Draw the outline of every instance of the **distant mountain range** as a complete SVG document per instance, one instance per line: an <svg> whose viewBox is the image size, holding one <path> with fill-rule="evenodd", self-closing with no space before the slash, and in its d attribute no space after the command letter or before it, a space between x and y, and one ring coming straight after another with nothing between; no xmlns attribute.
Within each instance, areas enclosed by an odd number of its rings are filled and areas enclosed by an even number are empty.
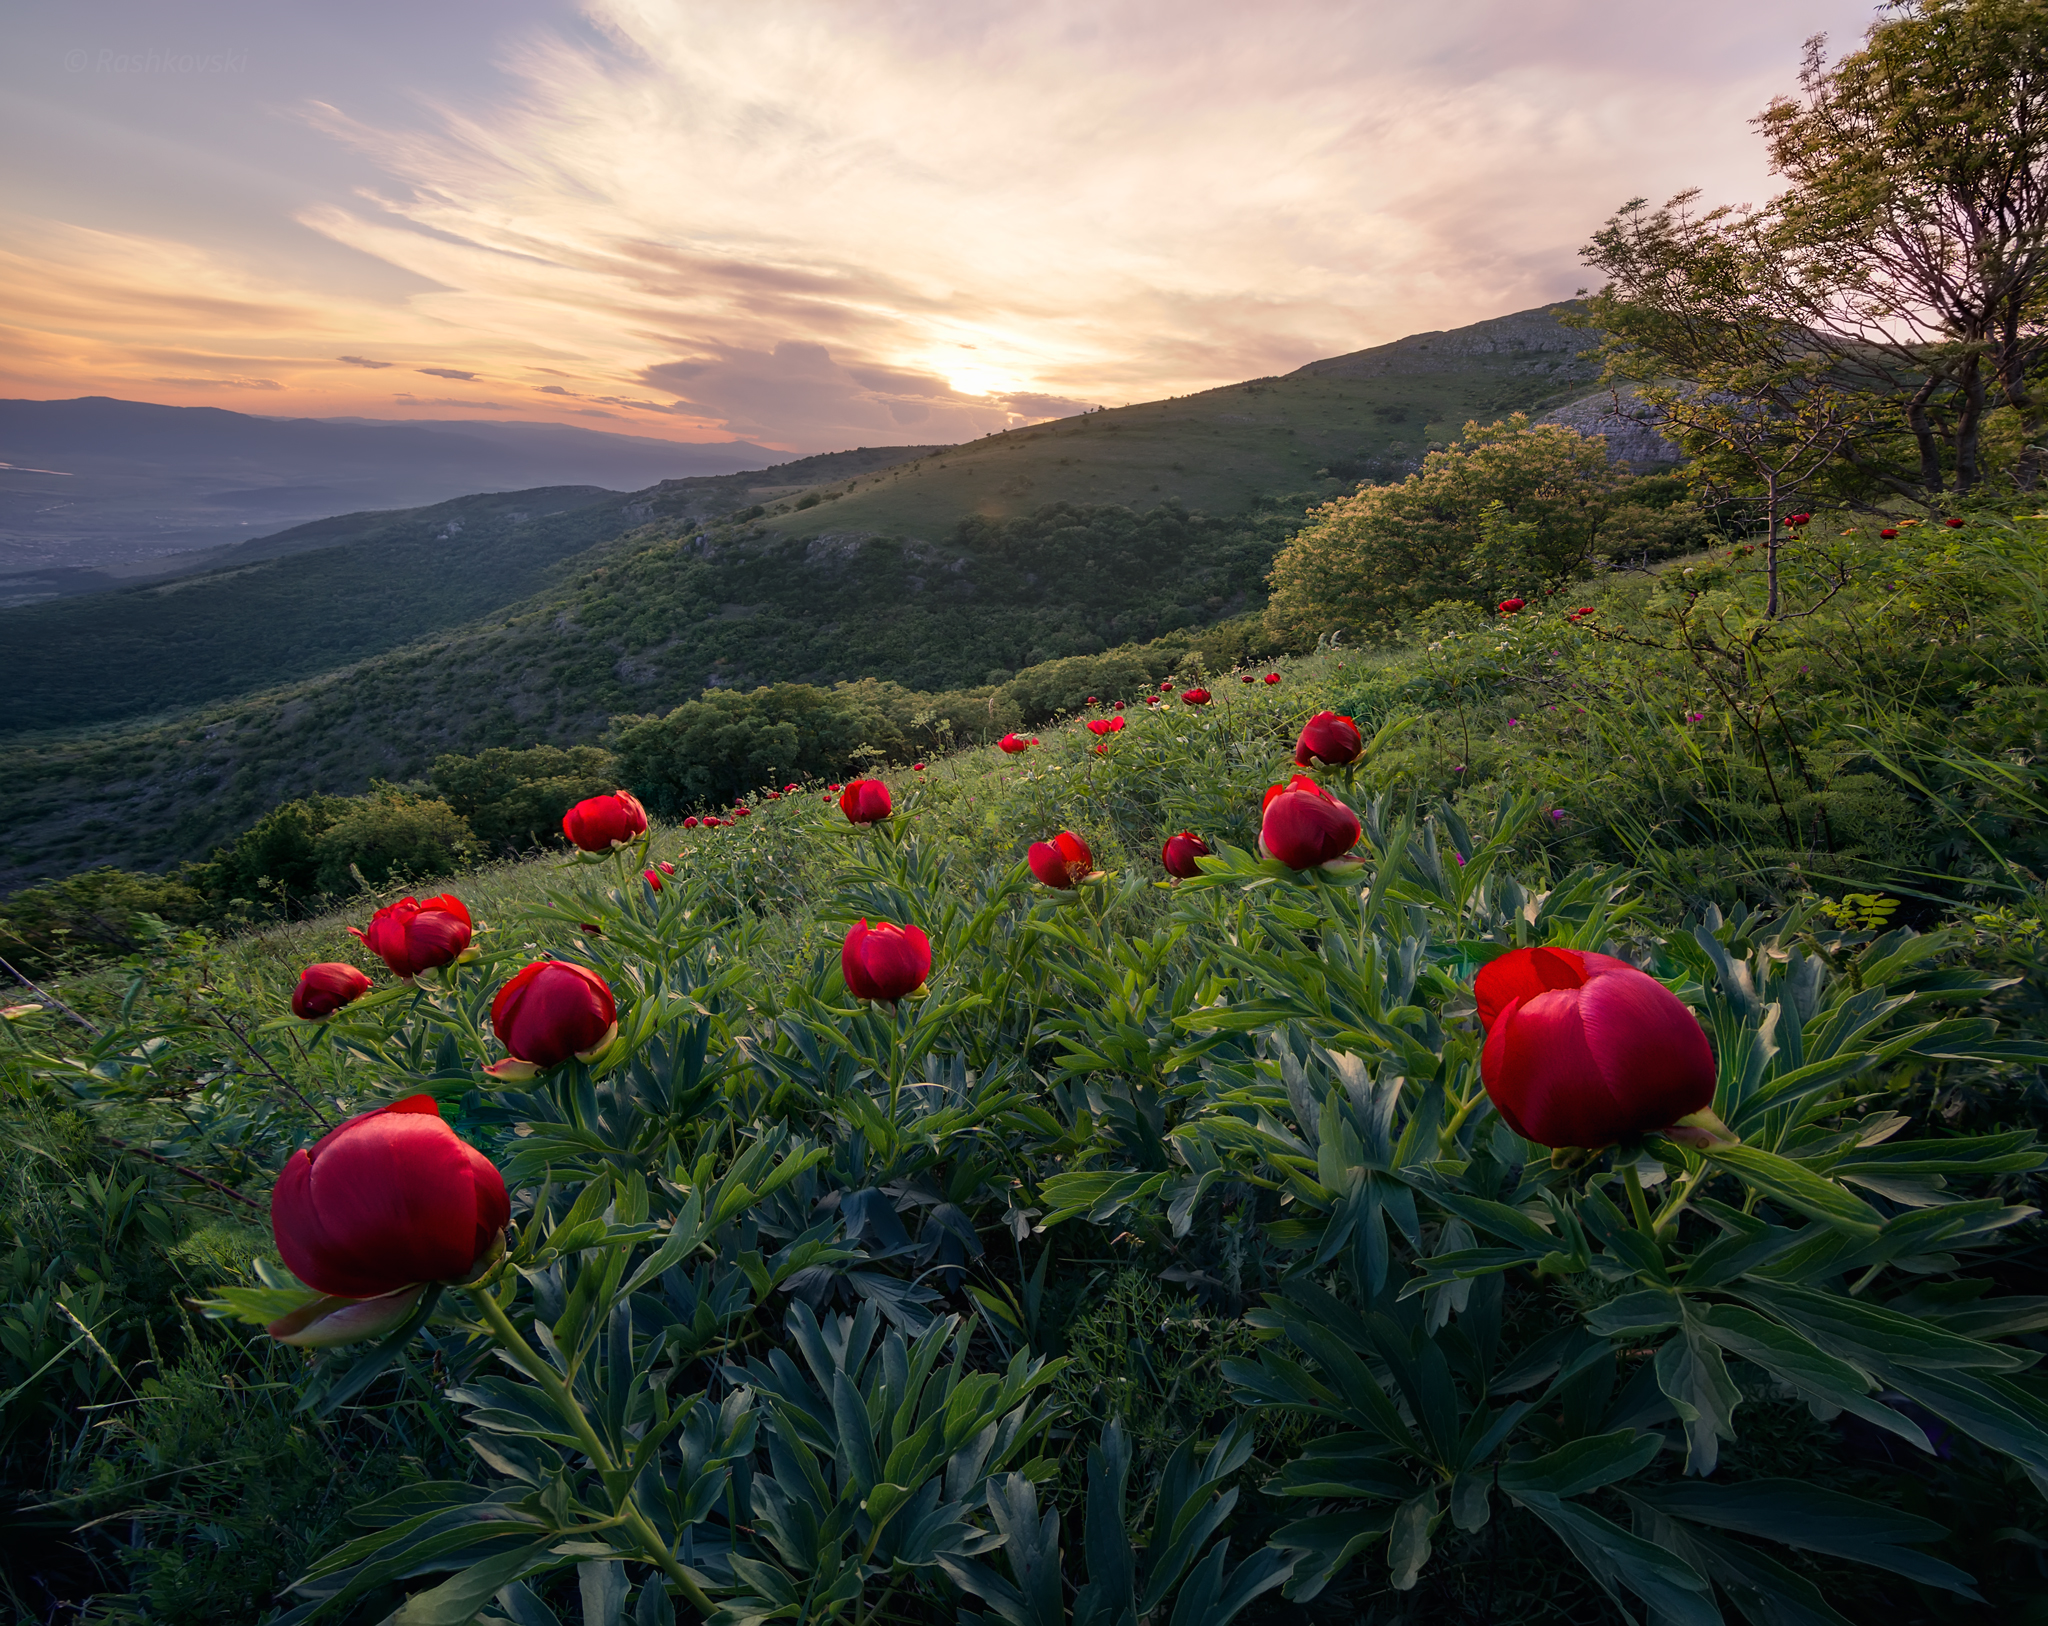
<svg viewBox="0 0 2048 1626"><path fill-rule="evenodd" d="M763 467L785 455L745 442L693 445L564 425L454 420L280 419L223 410L90 397L59 401L0 400L0 605L19 604L207 567L206 552L327 516L353 511L411 508L465 495L553 486L588 486L628 492L667 479Z"/></svg>

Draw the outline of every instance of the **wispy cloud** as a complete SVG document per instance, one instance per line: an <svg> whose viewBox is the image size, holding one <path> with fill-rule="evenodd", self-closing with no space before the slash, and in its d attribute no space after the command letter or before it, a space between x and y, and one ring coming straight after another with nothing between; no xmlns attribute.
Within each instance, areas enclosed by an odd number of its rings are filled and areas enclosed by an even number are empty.
<svg viewBox="0 0 2048 1626"><path fill-rule="evenodd" d="M1646 7L1626 17L1579 0L1442 0L1424 9L1367 0L1043 0L1013 8L791 0L749 9L703 0L586 0L580 13L513 24L493 45L501 93L419 94L414 115L346 84L295 101L295 115L377 180L305 194L293 216L365 273L309 287L255 265L220 234L179 243L42 221L22 262L14 320L37 337L0 345L0 377L160 378L136 353L178 336L222 361L177 366L213 390L258 373L309 404L372 400L363 371L394 367L529 396L538 415L611 416L670 437L740 436L794 449L956 439L1098 403L1169 395L1567 296L1583 279L1575 249L1618 203L1699 183L1719 200L1755 199L1769 186L1747 117L1792 79L1804 34L1829 28L1843 44L1870 18L1869 0L1729 0L1715 8Z"/></svg>

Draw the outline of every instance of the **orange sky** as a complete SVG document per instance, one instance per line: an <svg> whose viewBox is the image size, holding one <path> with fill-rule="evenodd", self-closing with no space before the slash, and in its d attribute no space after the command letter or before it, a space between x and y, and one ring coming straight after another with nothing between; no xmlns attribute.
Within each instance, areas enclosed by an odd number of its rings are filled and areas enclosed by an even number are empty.
<svg viewBox="0 0 2048 1626"><path fill-rule="evenodd" d="M742 438L793 450L958 439L1079 407L1172 395L1569 295L1583 280L1576 248L1625 199L1702 184L1716 202L1759 198L1769 187L1747 118L1792 82L1802 37L1819 29L1850 45L1872 8L1839 0L1731 0L1712 9L1662 0L1444 0L1437 4L1082 0L980 5L793 0L747 6L652 0L363 3L341 8L186 4L46 5L14 20L0 103L12 163L1 186L0 394L43 399L90 394L277 414L537 418L682 440Z"/></svg>

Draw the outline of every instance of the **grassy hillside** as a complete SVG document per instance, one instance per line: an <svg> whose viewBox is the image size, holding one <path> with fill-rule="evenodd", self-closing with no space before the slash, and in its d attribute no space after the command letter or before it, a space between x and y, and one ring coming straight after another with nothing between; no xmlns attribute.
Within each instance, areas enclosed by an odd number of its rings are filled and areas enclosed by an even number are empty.
<svg viewBox="0 0 2048 1626"><path fill-rule="evenodd" d="M1395 479L1417 464L1429 444L1448 441L1468 419L1549 409L1581 394L1597 369L1577 358L1594 340L1538 309L1319 361L1285 376L1248 381L1183 397L1091 413L927 453L915 461L819 490L813 506L794 493L771 505L767 526L786 536L893 535L931 539L947 533L963 515L1005 519L1057 502L1148 507L1169 500L1215 515L1245 512L1266 495L1333 479L1332 491L1364 478Z"/></svg>

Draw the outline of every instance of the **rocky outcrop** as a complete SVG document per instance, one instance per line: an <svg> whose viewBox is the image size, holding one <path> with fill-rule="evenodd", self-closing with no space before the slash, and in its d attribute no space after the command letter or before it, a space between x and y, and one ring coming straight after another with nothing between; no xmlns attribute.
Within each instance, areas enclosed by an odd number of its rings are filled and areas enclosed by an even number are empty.
<svg viewBox="0 0 2048 1626"><path fill-rule="evenodd" d="M1622 462L1637 473L1669 470L1683 459L1679 447L1660 432L1658 411L1642 401L1632 390L1620 389L1592 394L1541 415L1535 422L1561 424L1588 436L1604 436L1611 460Z"/></svg>

